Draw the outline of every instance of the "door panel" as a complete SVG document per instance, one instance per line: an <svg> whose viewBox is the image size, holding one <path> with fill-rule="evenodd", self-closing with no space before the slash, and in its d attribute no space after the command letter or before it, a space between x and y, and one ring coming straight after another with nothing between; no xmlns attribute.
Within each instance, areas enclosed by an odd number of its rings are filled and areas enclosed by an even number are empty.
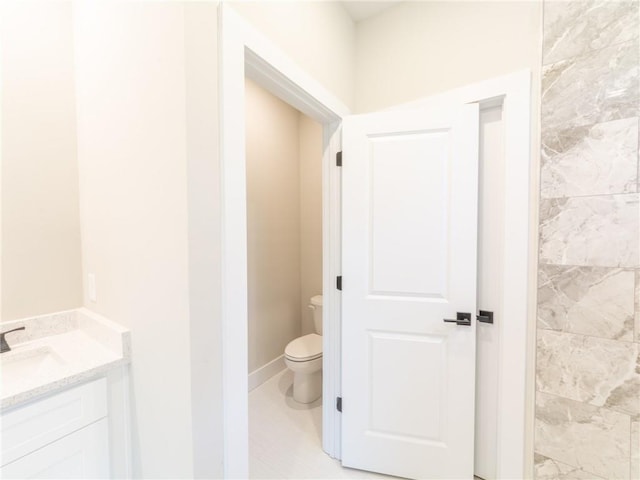
<svg viewBox="0 0 640 480"><path fill-rule="evenodd" d="M445 409L442 396L432 394L442 391L443 379L446 375L446 338L442 336L396 334L387 332L370 332L370 345L369 352L371 365L369 382L371 403L371 416L369 433L412 441L416 440L424 442L442 442L443 432L442 414ZM396 371L401 371L411 364L415 365L412 372L423 381L416 382L404 375L397 375ZM412 394L400 397L394 393L411 390Z"/></svg>
<svg viewBox="0 0 640 480"><path fill-rule="evenodd" d="M348 117L343 123L343 330L342 334L343 384L342 461L346 466L411 478L473 478L474 379L475 371L475 319L468 327L442 321L456 317L456 312L476 313L476 275L478 138L478 105L466 105L456 109L387 112Z"/></svg>
<svg viewBox="0 0 640 480"><path fill-rule="evenodd" d="M446 248L447 242L446 219L448 167L447 160L448 133L423 131L400 136L381 135L371 138L370 166L371 178L369 195L371 199L370 249L372 253L371 264L371 294L430 297L434 296L442 298L446 287ZM433 152L430 161L424 161L423 152ZM386 255L391 251L395 251L395 256Z"/></svg>

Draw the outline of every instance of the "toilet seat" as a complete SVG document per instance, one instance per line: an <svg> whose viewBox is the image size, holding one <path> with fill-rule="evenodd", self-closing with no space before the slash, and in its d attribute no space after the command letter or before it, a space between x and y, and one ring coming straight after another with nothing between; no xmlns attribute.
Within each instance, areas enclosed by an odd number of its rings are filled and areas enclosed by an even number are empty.
<svg viewBox="0 0 640 480"><path fill-rule="evenodd" d="M314 333L312 333L292 340L285 348L285 355L288 360L295 362L307 362L322 357L322 336Z"/></svg>

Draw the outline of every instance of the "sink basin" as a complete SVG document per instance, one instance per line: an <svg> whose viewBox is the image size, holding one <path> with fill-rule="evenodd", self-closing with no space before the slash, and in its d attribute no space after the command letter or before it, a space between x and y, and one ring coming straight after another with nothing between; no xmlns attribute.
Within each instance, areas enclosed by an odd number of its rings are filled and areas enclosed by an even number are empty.
<svg viewBox="0 0 640 480"><path fill-rule="evenodd" d="M12 391L20 390L39 383L45 378L49 378L56 377L65 371L66 364L65 360L49 346L42 346L40 347L22 350L16 350L2 354L0 357L1 387L3 396Z"/></svg>
<svg viewBox="0 0 640 480"><path fill-rule="evenodd" d="M25 327L27 334L22 338L23 342L18 342L19 338L13 337L10 351L0 354L0 413L38 397L63 390L70 386L82 383L105 374L115 368L128 365L131 358L130 331L119 325L84 308L4 323L3 330L10 330L14 328Z"/></svg>

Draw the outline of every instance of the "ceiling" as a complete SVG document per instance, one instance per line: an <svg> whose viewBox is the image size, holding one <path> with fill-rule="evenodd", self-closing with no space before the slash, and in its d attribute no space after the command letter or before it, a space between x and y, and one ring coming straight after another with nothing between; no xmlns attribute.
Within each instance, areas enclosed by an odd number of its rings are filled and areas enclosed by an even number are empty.
<svg viewBox="0 0 640 480"><path fill-rule="evenodd" d="M349 1L342 1L342 3L354 22L360 21L375 15L390 7L399 3L399 0L391 1L369 1L351 0Z"/></svg>

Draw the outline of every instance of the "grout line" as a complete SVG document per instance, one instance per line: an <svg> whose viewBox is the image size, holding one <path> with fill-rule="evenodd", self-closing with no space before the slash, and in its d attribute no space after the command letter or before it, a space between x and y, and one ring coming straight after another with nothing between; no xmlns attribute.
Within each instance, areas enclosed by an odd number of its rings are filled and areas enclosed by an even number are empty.
<svg viewBox="0 0 640 480"><path fill-rule="evenodd" d="M637 196L639 192L621 192L617 193L608 193L594 194L574 195L570 196L550 197L541 197L540 199L541 201L562 200L567 200L577 198L603 197L607 196L607 197L630 196Z"/></svg>
<svg viewBox="0 0 640 480"><path fill-rule="evenodd" d="M585 334L579 333L563 330L558 330L550 328L538 327L537 330L551 331L565 334L598 339L611 341L612 342L628 344L635 344L639 343L634 340L629 341L627 340L612 339L607 337L602 337L594 335Z"/></svg>
<svg viewBox="0 0 640 480"><path fill-rule="evenodd" d="M537 392L557 398L584 405L590 407L598 409L603 409L609 412L618 414L624 416L628 418L630 423L634 420L635 416L626 412L622 412L613 408L605 406L600 406L592 404L591 403L566 397L559 394L549 392L537 389L536 387ZM570 422L576 423L575 419Z"/></svg>

